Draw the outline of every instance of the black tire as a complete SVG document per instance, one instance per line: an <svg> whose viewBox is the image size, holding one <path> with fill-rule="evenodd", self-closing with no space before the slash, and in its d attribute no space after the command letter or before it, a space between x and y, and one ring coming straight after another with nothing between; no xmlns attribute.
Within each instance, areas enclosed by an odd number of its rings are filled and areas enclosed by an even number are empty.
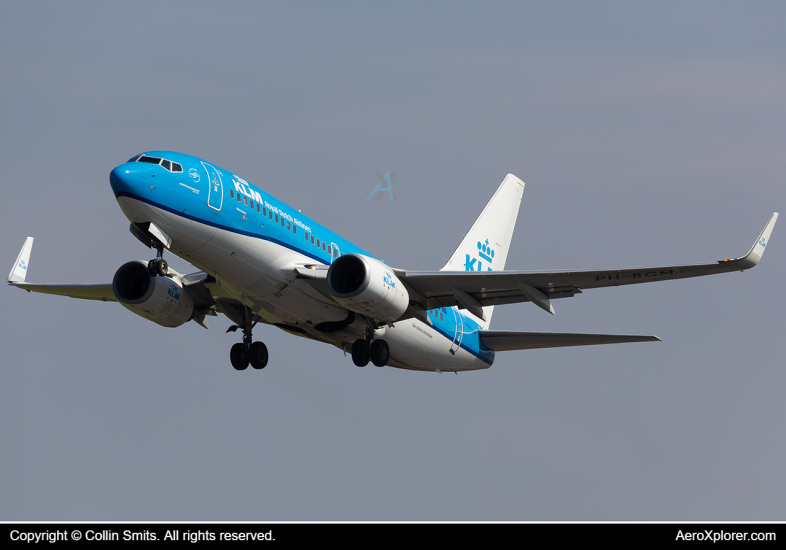
<svg viewBox="0 0 786 550"><path fill-rule="evenodd" d="M232 365L236 370L240 371L244 370L248 367L249 363L249 359L243 344L237 343L232 346L230 353L230 358Z"/></svg>
<svg viewBox="0 0 786 550"><path fill-rule="evenodd" d="M165 277L168 272L168 264L165 259L160 259L156 261L156 271L159 276Z"/></svg>
<svg viewBox="0 0 786 550"><path fill-rule="evenodd" d="M359 367L365 367L369 363L370 357L370 348L365 340L359 339L353 343L352 350L352 359L354 364Z"/></svg>
<svg viewBox="0 0 786 550"><path fill-rule="evenodd" d="M378 367L382 367L386 366L389 360L390 356L389 346L385 340L376 340L371 344L370 353L371 359L374 365Z"/></svg>
<svg viewBox="0 0 786 550"><path fill-rule="evenodd" d="M266 345L262 342L255 342L250 347L249 358L250 365L255 369L264 369L268 362L268 351Z"/></svg>

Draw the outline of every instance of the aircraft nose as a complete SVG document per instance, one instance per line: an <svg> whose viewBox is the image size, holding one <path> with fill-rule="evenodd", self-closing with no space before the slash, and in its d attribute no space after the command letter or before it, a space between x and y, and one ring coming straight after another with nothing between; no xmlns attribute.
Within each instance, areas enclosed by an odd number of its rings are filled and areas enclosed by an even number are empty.
<svg viewBox="0 0 786 550"><path fill-rule="evenodd" d="M122 193L129 193L138 194L146 187L146 178L145 167L140 168L136 163L126 163L113 169L110 174L110 184L115 194Z"/></svg>

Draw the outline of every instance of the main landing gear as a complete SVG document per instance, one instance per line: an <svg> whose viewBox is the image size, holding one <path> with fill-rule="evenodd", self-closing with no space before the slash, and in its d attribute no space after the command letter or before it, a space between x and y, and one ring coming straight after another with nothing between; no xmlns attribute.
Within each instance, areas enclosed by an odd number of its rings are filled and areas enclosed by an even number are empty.
<svg viewBox="0 0 786 550"><path fill-rule="evenodd" d="M240 327L243 332L243 342L234 344L230 351L230 358L233 368L239 371L244 370L250 365L255 369L263 369L267 366L268 360L268 351L266 345L261 342L252 342L252 329L256 325L256 321L252 323L252 315L249 308L243 308L243 322L242 326L234 325L228 328L227 332L234 332Z"/></svg>
<svg viewBox="0 0 786 550"><path fill-rule="evenodd" d="M380 367L386 366L389 360L390 356L389 346L385 340L375 340L371 343L365 339L358 339L353 343L352 350L352 359L354 364L359 367L365 367L371 361L375 366Z"/></svg>
<svg viewBox="0 0 786 550"><path fill-rule="evenodd" d="M147 268L148 274L152 277L159 276L166 277L168 273L168 263L163 258L163 246L156 247L157 253L156 259L150 260L148 263Z"/></svg>

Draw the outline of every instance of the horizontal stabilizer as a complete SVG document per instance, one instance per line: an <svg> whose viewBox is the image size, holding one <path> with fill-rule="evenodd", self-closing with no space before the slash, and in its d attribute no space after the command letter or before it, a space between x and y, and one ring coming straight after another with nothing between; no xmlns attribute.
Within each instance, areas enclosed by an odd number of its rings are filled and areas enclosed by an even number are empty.
<svg viewBox="0 0 786 550"><path fill-rule="evenodd" d="M492 331L480 330L479 335L480 339L487 348L497 351L502 351L593 345L640 342L661 341L657 336L650 336L591 334L554 333L518 332Z"/></svg>

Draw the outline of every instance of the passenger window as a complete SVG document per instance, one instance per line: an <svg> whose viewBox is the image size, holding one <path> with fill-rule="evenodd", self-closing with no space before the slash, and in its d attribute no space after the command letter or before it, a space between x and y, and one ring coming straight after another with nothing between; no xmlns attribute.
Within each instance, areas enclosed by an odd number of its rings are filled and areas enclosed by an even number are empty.
<svg viewBox="0 0 786 550"><path fill-rule="evenodd" d="M175 172L183 172L182 165L178 163L174 163L173 161L172 166L173 166L172 171Z"/></svg>
<svg viewBox="0 0 786 550"><path fill-rule="evenodd" d="M292 230L295 235L297 232L297 226L293 224L292 226Z"/></svg>
<svg viewBox="0 0 786 550"><path fill-rule="evenodd" d="M275 222L278 223L279 223L279 218L278 214L275 214Z"/></svg>
<svg viewBox="0 0 786 550"><path fill-rule="evenodd" d="M254 208L254 202L253 200L249 200L250 204L249 204L251 209L253 210Z"/></svg>
<svg viewBox="0 0 786 550"><path fill-rule="evenodd" d="M267 211L265 207L262 207L262 212L263 216L267 216Z"/></svg>
<svg viewBox="0 0 786 550"><path fill-rule="evenodd" d="M240 194L241 193L237 193L236 198L237 196L237 201L241 203L242 203L242 198Z"/></svg>
<svg viewBox="0 0 786 550"><path fill-rule="evenodd" d="M316 244L317 248L320 248L321 244L320 246L320 240L318 237L316 240Z"/></svg>
<svg viewBox="0 0 786 550"><path fill-rule="evenodd" d="M323 240L322 245L323 252L324 251L326 251L326 244Z"/></svg>
<svg viewBox="0 0 786 550"><path fill-rule="evenodd" d="M229 191L230 197L234 199L234 191L230 189Z"/></svg>
<svg viewBox="0 0 786 550"><path fill-rule="evenodd" d="M260 205L257 201L256 207L258 214L260 211Z"/></svg>
<svg viewBox="0 0 786 550"><path fill-rule="evenodd" d="M244 196L243 199L243 203L246 205L248 205L248 201L247 197Z"/></svg>
<svg viewBox="0 0 786 550"><path fill-rule="evenodd" d="M161 164L162 164L163 167L169 171L171 171L171 162L168 160L164 159Z"/></svg>
<svg viewBox="0 0 786 550"><path fill-rule="evenodd" d="M270 219L272 220L273 218L273 214L272 210L269 210L268 213Z"/></svg>
<svg viewBox="0 0 786 550"><path fill-rule="evenodd" d="M314 244L315 240L314 241L314 237L312 234L310 237L311 244Z"/></svg>
<svg viewBox="0 0 786 550"><path fill-rule="evenodd" d="M291 228L290 222L288 220L287 222L287 229L290 230Z"/></svg>
<svg viewBox="0 0 786 550"><path fill-rule="evenodd" d="M306 231L306 233L304 233L305 240L308 241L309 239L309 235Z"/></svg>
<svg viewBox="0 0 786 550"><path fill-rule="evenodd" d="M281 226L284 227L285 227L286 223L285 224L285 220L282 216L281 221Z"/></svg>

